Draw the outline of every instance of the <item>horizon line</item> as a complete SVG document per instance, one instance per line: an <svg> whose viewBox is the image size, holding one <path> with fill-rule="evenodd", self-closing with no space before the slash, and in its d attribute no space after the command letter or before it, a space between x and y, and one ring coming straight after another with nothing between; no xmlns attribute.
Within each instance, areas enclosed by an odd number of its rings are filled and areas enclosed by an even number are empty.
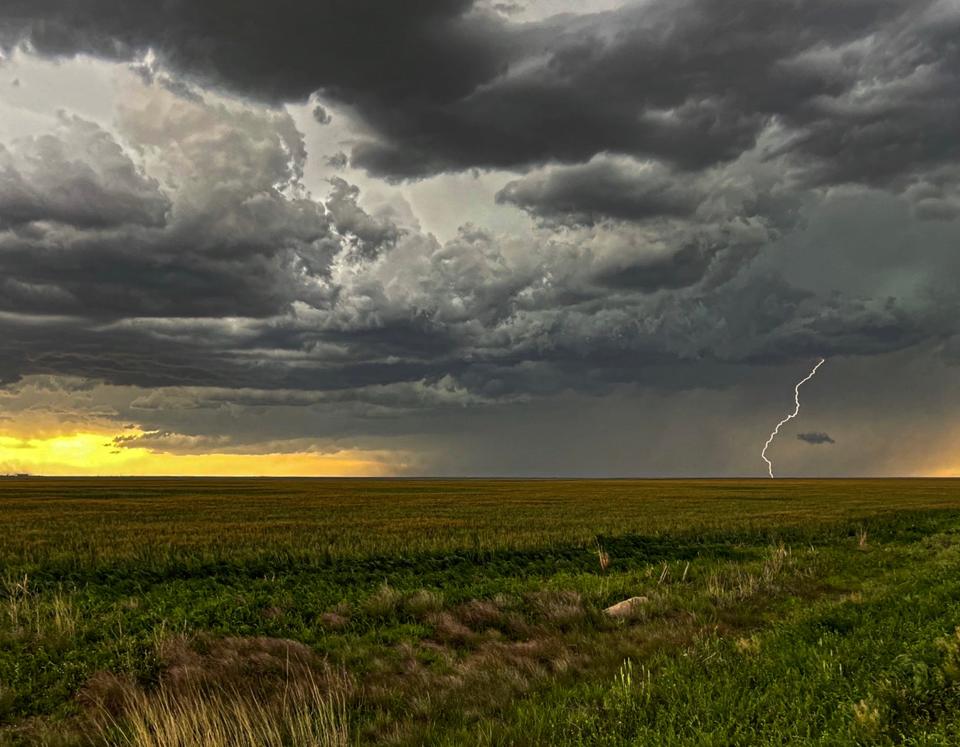
<svg viewBox="0 0 960 747"><path fill-rule="evenodd" d="M693 476L595 476L531 475L376 475L372 476L356 475L286 475L246 474L224 475L194 474L169 475L165 474L123 474L89 475L80 474L52 475L19 473L15 474L0 474L0 480L13 481L17 480L96 479L188 479L221 480L242 479L289 480L470 480L617 481L736 481L753 480L771 483L801 480L817 481L860 480L951 480L960 479L960 475L875 475L815 476L786 476L771 478L763 475L715 476L703 475Z"/></svg>

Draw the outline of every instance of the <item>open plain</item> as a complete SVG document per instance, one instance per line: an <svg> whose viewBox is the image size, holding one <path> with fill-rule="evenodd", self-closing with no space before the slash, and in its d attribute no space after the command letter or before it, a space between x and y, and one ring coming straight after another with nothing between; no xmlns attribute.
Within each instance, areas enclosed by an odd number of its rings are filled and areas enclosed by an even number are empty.
<svg viewBox="0 0 960 747"><path fill-rule="evenodd" d="M669 480L33 479L0 480L0 745L284 745L957 744L960 730L960 482L948 480ZM640 598L616 618L603 610L632 597Z"/></svg>

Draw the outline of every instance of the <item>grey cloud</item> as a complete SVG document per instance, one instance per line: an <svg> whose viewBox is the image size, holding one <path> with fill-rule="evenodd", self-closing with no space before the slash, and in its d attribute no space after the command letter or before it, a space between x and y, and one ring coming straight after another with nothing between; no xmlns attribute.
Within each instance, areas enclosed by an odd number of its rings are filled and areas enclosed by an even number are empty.
<svg viewBox="0 0 960 747"><path fill-rule="evenodd" d="M132 224L149 227L163 226L170 204L156 180L145 176L111 135L93 123L63 114L58 132L14 141L9 148L0 145L0 226L17 227L37 221L49 221L84 228L107 228Z"/></svg>
<svg viewBox="0 0 960 747"><path fill-rule="evenodd" d="M949 333L951 315L905 309L896 302L822 296L791 287L775 276L748 274L707 290L695 287L657 295L622 286L614 295L588 283L576 291L544 280L578 276L576 262L565 267L561 250L547 266L505 256L494 237L475 229L444 245L409 236L370 267L333 276L338 290L322 309L296 302L292 312L262 319L128 319L105 324L84 319L5 317L0 345L0 376L7 379L28 373L69 374L126 385L153 386L185 385L258 390L344 391L344 396L363 402L366 390L395 400L401 390L388 388L418 382L456 381L472 405L530 395L542 396L569 388L599 392L617 381L642 381L661 386L698 382L679 371L711 361L769 363L813 355L874 354L906 347ZM421 399L423 407L434 408L436 400Z"/></svg>
<svg viewBox="0 0 960 747"><path fill-rule="evenodd" d="M475 166L512 167L550 161L577 162L605 151L660 158L688 169L733 159L752 146L771 121L787 123L798 132L790 150L831 159L838 153L834 140L845 124L855 125L856 148L839 178L872 178L873 159L864 158L871 143L905 151L918 142L910 123L922 99L904 79L915 59L896 57L899 45L915 45L918 37L939 43L919 19L926 4L899 2L805 3L793 6L732 2L659 3L627 6L617 11L579 17L561 16L518 33L504 59L508 70L458 99L430 101L400 110L383 106L372 96L362 100L361 113L383 133L381 140L358 145L353 160L379 173L402 177ZM843 102L854 103L861 73L881 78L894 104L879 112L864 106L855 112L844 112ZM842 50L875 40L887 40L868 47L858 67L848 62ZM928 106L924 117L933 125L938 115ZM935 85L946 95L952 86L948 79ZM872 134L880 127L888 129L884 136Z"/></svg>
<svg viewBox="0 0 960 747"><path fill-rule="evenodd" d="M635 221L662 216L690 216L703 197L660 164L652 162L642 163L608 159L596 159L584 165L553 168L540 173L535 172L508 184L496 195L497 202L514 204L539 218L579 224L594 224L606 217Z"/></svg>
<svg viewBox="0 0 960 747"><path fill-rule="evenodd" d="M724 283L742 270L761 249L795 226L801 213L820 199L808 190L789 189L786 184L788 171L782 162L765 158L763 141L732 162L698 172L678 171L658 162L640 162L624 157L600 156L583 165L551 167L533 171L507 185L498 195L498 201L520 205L546 228L575 228L574 235L593 235L593 244L604 249L595 254L590 276L603 287L630 288L647 292L689 287L699 283L704 287Z"/></svg>
<svg viewBox="0 0 960 747"><path fill-rule="evenodd" d="M931 198L918 201L914 207L916 215L921 219L951 221L960 216L960 203L941 199L935 199Z"/></svg>
<svg viewBox="0 0 960 747"><path fill-rule="evenodd" d="M372 259L391 246L395 244L401 233L397 226L388 218L378 218L370 215L357 204L359 189L337 176L329 180L333 187L332 193L327 200L326 206L336 224L338 232L349 242L361 259Z"/></svg>
<svg viewBox="0 0 960 747"><path fill-rule="evenodd" d="M812 445L835 444L836 442L830 435L824 432L805 432L797 434L797 439Z"/></svg>
<svg viewBox="0 0 960 747"><path fill-rule="evenodd" d="M695 218L669 224L603 223L519 240L469 225L448 242L394 225L387 214L371 215L359 207L357 189L338 179L326 208L302 194L299 178L300 139L284 116L249 108L182 100L153 87L143 95L163 98L169 115L165 123L146 116L146 102L128 101L121 128L150 169L166 172L172 185L170 219L163 227L132 226L110 231L64 227L3 236L0 240L8 313L0 316L0 379L10 380L26 374L71 375L122 385L323 392L327 403L342 397L380 414L412 409L438 410L442 398L410 394L424 385L471 406L557 395L567 390L600 393L621 382L640 381L659 387L702 386L703 365L769 364L812 355L871 355L904 348L952 333L953 315L929 303L814 293L791 285L774 272L750 271L743 263L783 220L768 206L771 224L735 217L764 187L724 169L722 192L708 190ZM69 244L70 253L52 251L57 242ZM686 251L684 240L703 241ZM721 194L722 210L709 202Z"/></svg>
<svg viewBox="0 0 960 747"><path fill-rule="evenodd" d="M707 244L690 242L669 255L637 259L632 259L626 263L605 267L596 274L595 278L598 283L613 288L635 289L648 292L663 289L676 289L693 285L702 279L708 271L718 248Z"/></svg>
<svg viewBox="0 0 960 747"><path fill-rule="evenodd" d="M347 154L342 151L338 151L338 152L326 158L325 161L327 165L337 170L342 170L348 165L349 161Z"/></svg>
<svg viewBox="0 0 960 747"><path fill-rule="evenodd" d="M37 373L164 389L120 411L122 418L151 426L155 446L195 432L162 419L166 407L214 413L212 425L229 431L236 410L284 410L297 429L396 435L409 427L450 431L457 412L610 391L637 383L661 391L732 387L745 373L815 356L873 356L938 344L954 335L957 294L915 282L853 282L866 268L895 266L903 277L925 279L921 269L952 267L927 241L914 241L918 217L949 235L950 206L958 199L944 123L929 121L932 141L915 161L904 157L921 137L906 124L928 114L909 73L916 58L897 54L914 44L949 51L916 3L818 2L774 7L762 2L660 3L509 27L463 3L422 2L387 10L371 24L372 3L290 5L281 23L265 17L262 36L237 25L243 6L217 20L208 4L169 3L169 36L153 36L156 8L111 2L60 7L44 1L3 6L14 38L28 32L39 50L64 55L82 49L127 59L151 45L196 95L186 96L160 79L120 101L117 141L98 131L101 148L73 157L67 135L56 133L66 173L79 158L105 196L123 174L126 200L97 199L91 214L66 201L39 203L0 235L0 381ZM421 232L388 211L364 207L357 187L335 178L329 198L315 200L304 187L305 142L284 110L222 97L199 86L211 82L272 101L307 97L317 88L360 119L371 138L357 147L352 162L394 178L476 166L518 169L498 197L537 219L529 235L506 236L469 224L447 242ZM903 198L864 191L864 221L899 204L906 231L891 249L868 237L791 246L784 238L834 199L824 184L872 182ZM951 58L945 54L924 68L932 101L951 89ZM763 255L778 242L815 280L796 283ZM373 61L359 59L364 43L390 28ZM857 100L867 74L886 104ZM870 142L891 155L881 169L866 158ZM14 165L35 147L36 138L7 150ZM841 126L852 144L849 157L834 158ZM348 51L339 37L359 23ZM269 437L281 437L287 423L277 420ZM824 275L837 278L837 291L827 291ZM841 257L856 258L855 268L839 268ZM94 127L71 119L67 129Z"/></svg>
<svg viewBox="0 0 960 747"><path fill-rule="evenodd" d="M626 154L693 171L737 159L773 127L786 135L772 155L786 156L810 186L856 182L903 191L929 171L958 155L952 124L960 117L960 64L953 41L960 29L960 15L947 3L904 0L829 0L773 5L763 0L692 0L630 4L613 11L564 15L517 25L467 0L421 0L387 8L372 2L267 5L255 0L229 5L178 1L160 6L104 1L13 0L0 9L0 28L9 45L25 39L43 54L68 55L83 52L127 59L154 48L163 65L181 75L270 101L304 100L318 90L357 116L371 135L353 145L352 164L395 180L478 167L521 169L545 163L583 163L601 154ZM523 177L505 190L502 197L540 216L592 221L599 215L632 218L688 210L689 196L651 188L648 181L592 165L577 173L554 172L549 178ZM952 202L930 202L918 206L919 214L942 219L953 214Z"/></svg>
<svg viewBox="0 0 960 747"><path fill-rule="evenodd" d="M239 105L184 99L154 85L124 105L118 125L149 171L160 176L166 186L161 194L156 178L144 176L109 133L77 118L64 118L59 132L22 141L0 154L7 162L5 183L0 185L0 213L15 229L0 235L0 265L9 294L0 298L0 308L22 313L65 314L104 319L143 316L264 316L284 311L297 297L321 304L325 293L324 277L341 245L324 206L305 195L300 180L305 154L300 135L287 115ZM162 115L149 107L162 99Z"/></svg>
<svg viewBox="0 0 960 747"><path fill-rule="evenodd" d="M849 0L772 6L761 0L695 1L629 5L617 11L550 18L537 23L512 24L463 0L423 0L388 8L372 2L269 5L253 0L229 4L175 2L157 6L110 1L65 3L54 0L15 0L4 4L0 18L8 43L27 38L42 53L60 55L88 52L111 57L129 57L151 46L173 70L273 101L303 99L318 88L357 112L380 136L354 148L355 163L396 178L474 167L511 167L554 160L580 162L604 151L656 156L690 169L729 159L749 148L773 117L798 129L796 149L836 161L843 172L873 178L869 170L896 171L906 154L943 155L950 113L929 105L932 93L948 107L956 70L949 41L956 17L926 19L927 2ZM859 80L874 79L881 90L868 99L856 98ZM834 124L851 124L850 147L839 148ZM917 117L936 134L923 141L916 137ZM913 81L910 74L924 68L929 79ZM866 159L880 147L892 157Z"/></svg>
<svg viewBox="0 0 960 747"><path fill-rule="evenodd" d="M189 76L230 87L234 91L273 102L303 99L319 88L336 88L345 92L377 89L399 100L416 93L433 97L455 95L493 74L499 63L479 28L461 21L472 0L418 0L397 4L360 0L348 3L326 0L314 3L215 0L199 4L185 0L157 4L129 3L118 0L82 0L73 3L54 0L12 0L0 10L1 39L9 45L26 39L41 53L56 56L90 53L114 59L130 59L152 48L174 69ZM391 60L386 69L381 60Z"/></svg>
<svg viewBox="0 0 960 747"><path fill-rule="evenodd" d="M316 122L322 125L328 124L332 121L332 117L324 107L320 105L315 105L312 111L312 116Z"/></svg>

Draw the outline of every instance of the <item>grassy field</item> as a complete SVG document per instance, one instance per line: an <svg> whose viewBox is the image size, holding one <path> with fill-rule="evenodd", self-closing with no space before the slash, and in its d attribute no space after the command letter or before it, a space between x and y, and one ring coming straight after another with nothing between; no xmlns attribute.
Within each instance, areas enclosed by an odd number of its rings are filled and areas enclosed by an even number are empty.
<svg viewBox="0 0 960 747"><path fill-rule="evenodd" d="M672 481L3 479L0 490L0 745L505 745L960 744L960 482L945 480ZM606 606L640 596L624 617L610 617Z"/></svg>

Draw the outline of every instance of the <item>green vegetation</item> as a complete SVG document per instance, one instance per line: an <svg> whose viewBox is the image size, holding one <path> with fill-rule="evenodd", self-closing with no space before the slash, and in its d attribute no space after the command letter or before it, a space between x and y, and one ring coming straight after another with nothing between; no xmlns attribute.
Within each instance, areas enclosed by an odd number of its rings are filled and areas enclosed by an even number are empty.
<svg viewBox="0 0 960 747"><path fill-rule="evenodd" d="M960 483L948 480L732 481L28 480L0 482L0 745L250 745L443 744L447 745L958 744L960 734ZM606 615L605 607L633 596L642 597L622 619Z"/></svg>

